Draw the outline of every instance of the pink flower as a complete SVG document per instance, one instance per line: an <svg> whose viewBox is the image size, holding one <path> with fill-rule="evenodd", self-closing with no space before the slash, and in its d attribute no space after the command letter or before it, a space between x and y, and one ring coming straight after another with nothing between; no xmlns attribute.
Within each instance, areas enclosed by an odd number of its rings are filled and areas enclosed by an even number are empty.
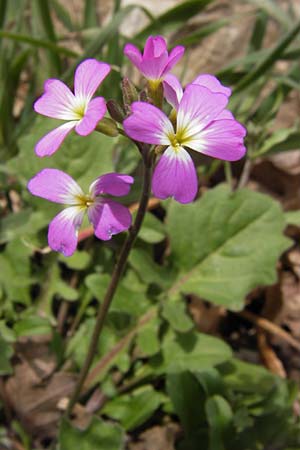
<svg viewBox="0 0 300 450"><path fill-rule="evenodd" d="M171 50L170 54L168 54L167 45L165 39L161 36L150 36L146 42L143 54L132 44L129 43L125 45L124 53L148 80L157 81L162 80L164 77L182 57L185 50L183 46L177 46Z"/></svg>
<svg viewBox="0 0 300 450"><path fill-rule="evenodd" d="M38 113L51 118L61 119L67 122L47 134L36 144L35 151L38 156L42 157L51 155L57 151L63 141L73 128L80 135L85 136L89 134L96 128L97 124L103 117L106 111L106 104L103 97L98 97L92 98L98 87L110 71L110 66L105 63L99 62L94 59L85 59L77 68L75 72L74 83L74 94L62 81L55 79L48 79L44 84L44 93L34 104L34 110Z"/></svg>
<svg viewBox="0 0 300 450"><path fill-rule="evenodd" d="M174 127L171 121L161 110L150 104L142 102L134 102L131 106L133 114L124 121L124 129L130 138L146 143L167 146L156 167L153 175L152 190L155 196L162 199L173 196L179 203L188 203L194 200L198 190L197 175L193 161L186 148L223 160L234 161L242 158L246 151L243 140L246 134L245 128L235 120L231 112L225 109L227 105L231 90L225 87L214 77L210 75L203 75L199 77L183 91L178 80L169 74L164 83L165 96L177 111L176 126Z"/></svg>
<svg viewBox="0 0 300 450"><path fill-rule="evenodd" d="M129 211L125 206L106 197L106 195L121 196L127 195L134 180L131 176L115 173L110 173L99 177L90 185L89 194L85 195L74 179L64 172L56 169L46 168L35 175L28 183L28 188L32 195L44 198L50 201L68 205L65 209L56 216L50 223L48 233L48 241L49 245L53 250L61 252L66 256L71 256L77 248L77 238L78 230L81 225L85 212L87 212L89 220L94 227L95 236L102 240L109 240L114 235L128 229L131 224L131 215Z"/></svg>

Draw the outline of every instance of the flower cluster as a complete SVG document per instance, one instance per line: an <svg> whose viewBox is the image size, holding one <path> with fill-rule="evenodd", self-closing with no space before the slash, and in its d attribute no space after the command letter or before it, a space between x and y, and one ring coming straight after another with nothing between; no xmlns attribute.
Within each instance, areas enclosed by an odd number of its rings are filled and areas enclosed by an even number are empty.
<svg viewBox="0 0 300 450"><path fill-rule="evenodd" d="M166 42L162 36L151 37L147 39L143 54L133 45L129 43L124 48L125 54L146 79L148 96L143 95L143 101L135 101L129 106L130 112L123 120L124 133L133 140L147 145L147 151L160 155L153 172L152 193L161 200L170 197L181 203L188 203L193 201L199 191L196 169L189 150L223 160L234 161L243 157L245 153L244 138L247 132L227 108L231 90L221 84L216 77L206 74L200 75L183 89L178 79L169 72L184 54L184 47L178 46L168 53ZM86 211L98 239L109 240L113 235L129 229L131 222L131 215L126 207L106 196L111 195L117 197L127 195L134 180L131 176L115 173L102 175L91 184L88 195L84 193L74 179L62 171L48 168L41 171L29 181L28 188L32 194L68 206L55 217L49 225L48 240L51 248L68 256L75 251L77 244L77 233ZM35 150L39 157L50 156L58 150L63 141L73 129L81 136L85 136L97 129L107 110L106 103L103 97L93 97L102 81L106 78L110 71L108 64L91 59L87 59L78 66L75 73L73 93L62 81L50 79L45 82L43 95L33 104L35 111L45 116L62 120L65 122L43 137L37 144ZM164 112L157 99L161 94L173 109L169 115ZM111 111L112 118L118 120Z"/></svg>

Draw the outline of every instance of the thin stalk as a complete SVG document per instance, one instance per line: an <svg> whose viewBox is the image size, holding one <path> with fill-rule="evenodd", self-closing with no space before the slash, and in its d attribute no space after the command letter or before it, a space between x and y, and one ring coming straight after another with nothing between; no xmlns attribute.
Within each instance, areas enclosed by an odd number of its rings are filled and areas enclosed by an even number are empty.
<svg viewBox="0 0 300 450"><path fill-rule="evenodd" d="M70 416L75 405L79 397L91 366L98 347L98 343L109 308L122 275L125 268L130 251L134 243L142 224L146 212L150 194L152 171L152 156L149 151L143 155L144 167L143 185L140 202L135 221L131 228L129 229L129 233L122 247L117 261L113 271L112 276L103 301L100 306L97 313L96 322L92 337L86 358L80 373L79 378L69 402L66 412L66 417Z"/></svg>
<svg viewBox="0 0 300 450"><path fill-rule="evenodd" d="M232 174L231 165L229 161L225 161L224 166L226 181L231 191L232 189L233 191L233 179Z"/></svg>

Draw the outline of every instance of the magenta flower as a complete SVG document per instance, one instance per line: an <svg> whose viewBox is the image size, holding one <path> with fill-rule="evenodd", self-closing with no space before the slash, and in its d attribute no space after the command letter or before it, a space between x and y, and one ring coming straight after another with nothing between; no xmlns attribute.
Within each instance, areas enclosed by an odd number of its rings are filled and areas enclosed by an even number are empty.
<svg viewBox="0 0 300 450"><path fill-rule="evenodd" d="M35 175L28 183L28 188L32 195L44 198L50 201L68 205L65 209L56 216L50 223L48 233L48 241L49 245L53 250L61 252L66 256L71 256L76 251L78 230L81 225L85 212L87 212L89 220L93 226L96 237L102 240L109 240L112 236L128 229L131 224L131 215L129 211L125 206L106 197L106 195L119 196L127 195L134 180L131 176L115 173L110 173L99 177L90 185L89 194L85 195L74 179L64 172L56 169L46 168Z"/></svg>
<svg viewBox="0 0 300 450"><path fill-rule="evenodd" d="M185 50L183 46L177 46L171 50L170 54L168 53L166 41L162 36L150 36L146 42L143 54L132 44L129 43L125 45L124 53L130 60L147 79L153 81L161 81L164 77L182 57Z"/></svg>
<svg viewBox="0 0 300 450"><path fill-rule="evenodd" d="M158 163L153 174L152 189L155 196L162 199L173 196L179 203L188 203L194 200L198 190L198 184L196 171L193 161L186 148L191 149L209 156L229 161L234 161L242 158L246 151L243 140L246 134L245 128L238 122L234 118L230 111L226 110L230 89L224 87L214 76L204 75L199 77L183 91L176 77L169 75L164 83L165 96L177 111L176 126L174 127L171 121L161 110L150 104L142 102L134 102L131 106L133 114L124 121L124 129L130 138L146 143L167 146Z"/></svg>
<svg viewBox="0 0 300 450"><path fill-rule="evenodd" d="M57 151L63 141L73 128L80 135L85 136L89 134L96 128L97 124L103 117L106 111L106 104L103 97L98 97L92 98L98 87L110 71L110 66L105 63L99 62L94 59L88 59L79 64L75 72L74 83L74 94L62 81L55 79L48 79L44 84L44 93L34 104L34 108L36 112L45 116L66 121L67 122L45 135L36 145L35 150L36 154L41 157L51 155Z"/></svg>

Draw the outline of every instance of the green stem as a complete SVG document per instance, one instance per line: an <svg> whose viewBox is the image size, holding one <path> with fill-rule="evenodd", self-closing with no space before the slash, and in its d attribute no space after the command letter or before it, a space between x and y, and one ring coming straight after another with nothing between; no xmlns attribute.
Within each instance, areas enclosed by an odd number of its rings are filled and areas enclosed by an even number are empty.
<svg viewBox="0 0 300 450"><path fill-rule="evenodd" d="M130 251L134 243L142 224L146 211L150 194L152 171L152 156L149 150L143 154L144 166L143 186L139 206L134 224L132 226L129 230L129 233L122 247L117 261L113 271L112 276L103 301L100 306L97 314L95 327L93 333L86 358L82 368L76 385L73 393L70 399L66 413L66 417L69 417L80 395L98 347L98 343L109 308L122 275L125 268Z"/></svg>
<svg viewBox="0 0 300 450"><path fill-rule="evenodd" d="M224 167L226 180L228 185L229 185L230 190L233 190L233 182L231 166L230 162L226 161L225 162Z"/></svg>

